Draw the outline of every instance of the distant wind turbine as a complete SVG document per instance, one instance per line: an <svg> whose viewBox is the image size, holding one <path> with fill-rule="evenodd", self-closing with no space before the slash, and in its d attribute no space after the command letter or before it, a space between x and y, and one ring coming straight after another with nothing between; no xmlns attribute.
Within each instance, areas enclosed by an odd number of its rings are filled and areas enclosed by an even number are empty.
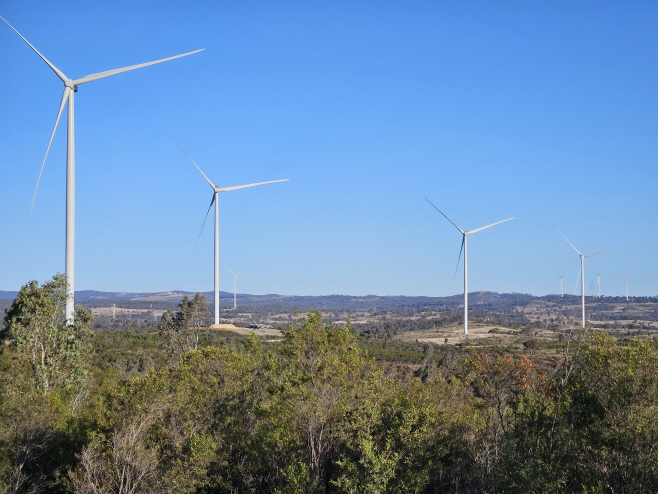
<svg viewBox="0 0 658 494"><path fill-rule="evenodd" d="M593 254L585 255L581 254L569 240L558 230L559 232L578 254L580 256L581 262L580 274L581 282L582 311L582 325L584 328L586 324L585 315L585 293L584 288L585 284L584 267L584 259L586 258L595 256L612 250L616 250L618 248L609 249L599 252Z"/></svg>
<svg viewBox="0 0 658 494"><path fill-rule="evenodd" d="M128 71L171 60L196 53L203 50L198 50L175 56L150 62L102 72L93 74L74 80L70 79L49 61L14 28L5 19L0 16L3 21L20 36L55 73L61 80L65 86L54 128L48 145L35 190L30 213L31 215L39 183L50 147L65 104L68 102L68 120L66 194L66 238L65 273L67 282L65 316L69 324L73 324L74 314L74 251L75 229L75 146L74 123L74 95L78 90L79 85Z"/></svg>
<svg viewBox="0 0 658 494"><path fill-rule="evenodd" d="M561 279L560 283L561 287L561 295L563 299L564 293L564 288L563 283L564 275L561 275Z"/></svg>
<svg viewBox="0 0 658 494"><path fill-rule="evenodd" d="M598 280L598 296L600 299L601 295L601 286L600 279L601 277L600 270L597 276Z"/></svg>
<svg viewBox="0 0 658 494"><path fill-rule="evenodd" d="M629 273L627 268L627 298L626 296L628 302L629 299Z"/></svg>
<svg viewBox="0 0 658 494"><path fill-rule="evenodd" d="M213 196L199 235L197 239L197 244L211 208L215 203L214 250L214 302L215 306L214 317L214 325L219 324L219 220L218 197L218 192L226 192L254 186L279 182L287 181L288 179L277 180L250 184L226 187L221 188L213 184L200 168L178 142L174 139L175 141L203 176L206 180L213 190Z"/></svg>
<svg viewBox="0 0 658 494"><path fill-rule="evenodd" d="M430 201L426 198L427 201L452 224L461 232L463 236L462 245L460 249L460 253L458 259L458 266L462 248L464 252L464 335L468 334L468 281L467 258L467 235L478 232L485 229L510 220L515 218L509 218L486 226L469 231L462 230Z"/></svg>
<svg viewBox="0 0 658 494"><path fill-rule="evenodd" d="M237 277L248 273L252 271L249 271L237 274L233 273L228 267L226 268L230 271L233 276L234 296L234 311L237 307L237 282L236 284Z"/></svg>

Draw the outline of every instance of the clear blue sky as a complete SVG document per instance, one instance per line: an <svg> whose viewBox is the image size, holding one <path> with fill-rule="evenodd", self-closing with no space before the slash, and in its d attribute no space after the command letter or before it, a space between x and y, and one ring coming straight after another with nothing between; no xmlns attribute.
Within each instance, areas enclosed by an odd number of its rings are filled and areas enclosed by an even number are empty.
<svg viewBox="0 0 658 494"><path fill-rule="evenodd" d="M169 136L173 134L212 180L223 186L286 178L290 181L220 195L221 289L232 290L229 270L252 272L239 279L239 292L297 294L451 295L462 292L462 268L454 275L461 239L458 231L426 203L425 195L465 230L515 216L514 220L469 237L469 289L542 294L559 292L559 277L564 273L566 291L573 294L580 258L556 231L560 229L584 254L620 246L619 250L586 260L587 292L600 270L603 295L624 295L627 267L631 276L631 295L656 295L658 108L658 5L653 2L351 2L181 1L45 2L6 0L0 14L70 78L206 48L199 54L83 85L76 95L76 288L116 291L212 290L212 224L207 225L196 249L192 250L212 195L209 187ZM32 217L30 203L64 85L8 26L0 24L0 289L15 290L30 279L45 280L64 268L66 126L61 122L45 168Z"/></svg>

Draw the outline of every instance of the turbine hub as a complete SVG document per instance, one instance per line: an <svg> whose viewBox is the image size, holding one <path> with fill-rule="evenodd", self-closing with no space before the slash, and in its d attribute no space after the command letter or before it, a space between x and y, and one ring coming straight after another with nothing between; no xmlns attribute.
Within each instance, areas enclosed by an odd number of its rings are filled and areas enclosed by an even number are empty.
<svg viewBox="0 0 658 494"><path fill-rule="evenodd" d="M65 82L65 86L71 89L75 92L78 92L78 86L73 84L73 82L71 79L67 79Z"/></svg>

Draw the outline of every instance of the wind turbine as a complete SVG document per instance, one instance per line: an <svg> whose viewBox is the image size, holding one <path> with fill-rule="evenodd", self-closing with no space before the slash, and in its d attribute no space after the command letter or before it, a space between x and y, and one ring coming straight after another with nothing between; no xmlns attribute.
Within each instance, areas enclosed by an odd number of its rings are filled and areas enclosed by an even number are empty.
<svg viewBox="0 0 658 494"><path fill-rule="evenodd" d="M74 124L74 95L78 90L79 85L128 71L171 60L196 53L203 50L199 50L150 62L92 74L76 79L70 79L49 61L12 26L6 20L0 16L2 20L24 40L34 51L55 73L61 80L65 86L55 124L42 165L32 202L31 215L40 179L64 106L68 101L67 151L66 198L66 240L65 271L67 284L65 316L70 325L74 322L74 252L75 230L75 147Z"/></svg>
<svg viewBox="0 0 658 494"><path fill-rule="evenodd" d="M563 283L564 275L561 275L561 283L560 281L561 287L561 295L563 299L564 294L564 290Z"/></svg>
<svg viewBox="0 0 658 494"><path fill-rule="evenodd" d="M236 287L237 285L236 281L238 276L249 273L250 271L245 272L237 274L233 273L227 266L227 268L231 273L233 276L234 296L234 311L237 307L237 291Z"/></svg>
<svg viewBox="0 0 658 494"><path fill-rule="evenodd" d="M582 325L584 328L586 323L585 318L585 293L584 289L585 285L584 266L584 259L586 258L595 256L612 250L616 250L617 248L610 249L592 254L586 255L581 254L569 240L558 230L559 232L578 254L581 260L580 276L581 280L581 286L582 308Z"/></svg>
<svg viewBox="0 0 658 494"><path fill-rule="evenodd" d="M628 302L629 299L629 273L627 268L627 298L626 296Z"/></svg>
<svg viewBox="0 0 658 494"><path fill-rule="evenodd" d="M179 143L176 141L179 146L204 177L213 190L213 196L199 235L197 239L197 244L213 203L215 204L214 256L214 302L215 306L214 317L214 325L219 324L219 220L218 197L218 192L226 192L234 190L266 184L286 181L290 179L277 180L250 184L226 187L221 188L212 183L210 180Z"/></svg>
<svg viewBox="0 0 658 494"><path fill-rule="evenodd" d="M599 298L601 297L601 293L600 274L600 270L597 276L598 280L598 296Z"/></svg>
<svg viewBox="0 0 658 494"><path fill-rule="evenodd" d="M515 218L509 218L474 230L468 231L463 230L459 227L432 203L426 198L429 203L462 233L463 237L462 243L458 260L458 265L462 248L464 252L464 335L468 334L468 282L467 259L467 235L478 232L485 229L510 220Z"/></svg>

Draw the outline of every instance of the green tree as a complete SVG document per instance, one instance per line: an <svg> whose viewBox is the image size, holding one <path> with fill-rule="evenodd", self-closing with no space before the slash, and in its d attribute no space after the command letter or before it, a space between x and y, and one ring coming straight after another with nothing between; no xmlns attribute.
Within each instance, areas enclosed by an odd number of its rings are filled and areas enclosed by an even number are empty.
<svg viewBox="0 0 658 494"><path fill-rule="evenodd" d="M79 456L78 467L69 473L73 480L75 493L121 492L120 485L133 485L136 492L181 493L206 492L200 489L213 487L212 492L245 492L244 487L260 483L259 437L254 439L256 431L255 403L267 392L259 378L261 363L248 355L218 348L206 347L198 351L188 351L177 365L163 368L142 378L135 378L109 387L94 404L93 438Z"/></svg>
<svg viewBox="0 0 658 494"><path fill-rule="evenodd" d="M572 384L573 403L571 408L573 426L576 430L574 444L578 446L575 464L579 467L575 473L584 485L594 486L600 483L609 487L610 492L655 492L658 488L658 426L656 421L658 406L658 356L652 342L647 339L637 339L629 345L618 345L609 334L601 330L594 330L582 343L577 356L576 371Z"/></svg>
<svg viewBox="0 0 658 494"><path fill-rule="evenodd" d="M174 313L168 310L163 313L159 326L159 333L168 348L176 357L179 360L186 351L193 350L198 350L200 336L202 332L207 326L205 323L205 319L210 313L207 303L207 299L205 295L201 295L198 293L191 299L185 295L179 304L179 310Z"/></svg>
<svg viewBox="0 0 658 494"><path fill-rule="evenodd" d="M85 366L91 350L90 340L93 336L91 329L93 318L88 310L78 306L75 311L75 322L71 325L65 320L64 313L66 301L66 280L64 275L58 274L40 286L34 279L22 287L12 305L6 310L5 327L0 333L0 340L8 340L20 356L29 360L32 370L35 389L44 393L57 389L69 389L80 383L88 375Z"/></svg>

